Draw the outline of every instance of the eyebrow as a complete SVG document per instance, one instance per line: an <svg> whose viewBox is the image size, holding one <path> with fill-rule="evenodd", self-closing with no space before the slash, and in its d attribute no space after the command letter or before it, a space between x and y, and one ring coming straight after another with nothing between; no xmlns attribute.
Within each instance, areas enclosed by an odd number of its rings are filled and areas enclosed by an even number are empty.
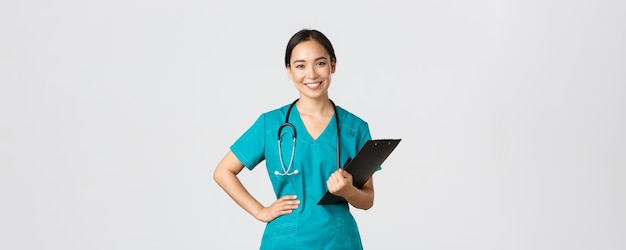
<svg viewBox="0 0 626 250"><path fill-rule="evenodd" d="M317 58L313 61L325 60L328 60L327 57L323 56ZM300 59L299 60L295 60L293 63L305 62L307 60Z"/></svg>

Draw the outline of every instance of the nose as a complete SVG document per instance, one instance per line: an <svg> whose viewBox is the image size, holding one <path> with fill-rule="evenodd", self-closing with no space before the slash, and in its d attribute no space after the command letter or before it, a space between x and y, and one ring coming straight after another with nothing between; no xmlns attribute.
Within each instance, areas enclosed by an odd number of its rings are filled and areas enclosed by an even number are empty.
<svg viewBox="0 0 626 250"><path fill-rule="evenodd" d="M308 69L307 75L309 78L310 79L316 79L318 75L317 69L314 67L309 67L309 71Z"/></svg>

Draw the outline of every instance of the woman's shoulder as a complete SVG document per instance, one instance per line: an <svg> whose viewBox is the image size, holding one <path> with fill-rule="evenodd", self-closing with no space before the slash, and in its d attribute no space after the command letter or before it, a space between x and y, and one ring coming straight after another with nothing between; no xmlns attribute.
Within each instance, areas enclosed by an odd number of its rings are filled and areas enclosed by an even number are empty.
<svg viewBox="0 0 626 250"><path fill-rule="evenodd" d="M345 122L346 123L363 125L367 126L367 122L362 118L354 113L340 106L337 106L337 111L339 114L340 121L343 123Z"/></svg>

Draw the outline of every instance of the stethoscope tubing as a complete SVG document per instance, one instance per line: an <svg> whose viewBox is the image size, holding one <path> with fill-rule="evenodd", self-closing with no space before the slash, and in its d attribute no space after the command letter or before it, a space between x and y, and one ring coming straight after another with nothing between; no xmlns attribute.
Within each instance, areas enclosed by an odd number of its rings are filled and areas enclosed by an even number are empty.
<svg viewBox="0 0 626 250"><path fill-rule="evenodd" d="M297 139L295 127L291 123L287 123L287 122L282 124L279 128L278 135L278 144L279 158L283 172L283 173L278 172L278 170L275 170L274 174L277 175L284 176L286 175L288 176L299 173L297 169L290 173L289 171L292 167L295 153L296 137ZM290 159L288 167L286 169L283 160L281 140L281 135L282 129L285 127L291 127L292 131L292 147Z"/></svg>
<svg viewBox="0 0 626 250"><path fill-rule="evenodd" d="M281 176L289 176L300 173L296 168L294 171L290 172L293 162L295 154L295 150L297 137L297 132L294 125L289 122L289 117L292 109L296 103L300 99L296 99L296 100L292 102L288 109L284 123L279 127L277 135L278 142L279 160L283 171L281 174L277 169L273 174ZM289 163L286 168L285 166L282 154L282 141L281 137L282 131L286 127L290 127L292 131L292 148ZM336 139L336 144L337 168L340 168L340 132L339 120L336 106L334 102L329 99L329 100L333 106L336 125L337 134Z"/></svg>

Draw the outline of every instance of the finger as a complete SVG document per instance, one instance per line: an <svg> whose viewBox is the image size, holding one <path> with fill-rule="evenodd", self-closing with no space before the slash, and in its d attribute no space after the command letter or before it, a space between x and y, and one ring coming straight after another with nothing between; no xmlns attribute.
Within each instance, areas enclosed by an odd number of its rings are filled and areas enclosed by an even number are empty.
<svg viewBox="0 0 626 250"><path fill-rule="evenodd" d="M292 212L292 210L284 210L282 211L281 211L277 214L282 215L293 213Z"/></svg>
<svg viewBox="0 0 626 250"><path fill-rule="evenodd" d="M295 200L287 202L283 205L289 208L294 209L298 207L300 203L300 201L298 200Z"/></svg>
<svg viewBox="0 0 626 250"><path fill-rule="evenodd" d="M297 209L299 206L299 204L287 204L283 206L283 210L291 210L289 211Z"/></svg>
<svg viewBox="0 0 626 250"><path fill-rule="evenodd" d="M343 177L344 173L342 172L346 172L341 169L339 169L335 171L334 174L334 175L339 177Z"/></svg>
<svg viewBox="0 0 626 250"><path fill-rule="evenodd" d="M297 199L297 195L287 195L286 196L282 196L282 197L278 199L281 201L291 200L295 200Z"/></svg>
<svg viewBox="0 0 626 250"><path fill-rule="evenodd" d="M292 199L290 198L288 199L284 198L286 199L281 198L275 202L276 205L281 206L286 205L290 205L299 204L300 202L300 201L296 199Z"/></svg>
<svg viewBox="0 0 626 250"><path fill-rule="evenodd" d="M291 213L294 210L298 208L298 205L296 204L284 204L280 205L276 205L274 209L276 214L279 215Z"/></svg>
<svg viewBox="0 0 626 250"><path fill-rule="evenodd" d="M336 181L340 179L341 178L342 178L340 174L337 172L336 172L332 174L329 179L334 180L332 181Z"/></svg>
<svg viewBox="0 0 626 250"><path fill-rule="evenodd" d="M327 185L330 192L333 193L337 191L338 189L338 185L336 180L331 178L331 179L328 180Z"/></svg>
<svg viewBox="0 0 626 250"><path fill-rule="evenodd" d="M342 169L339 169L338 172L342 177L347 178L351 177L351 174L348 172Z"/></svg>
<svg viewBox="0 0 626 250"><path fill-rule="evenodd" d="M340 176L337 176L337 177L333 179L333 184L336 190L342 189L345 185L346 187L347 180L344 178Z"/></svg>
<svg viewBox="0 0 626 250"><path fill-rule="evenodd" d="M345 174L345 171L343 169L339 169L335 172L338 174L342 176L346 175Z"/></svg>
<svg viewBox="0 0 626 250"><path fill-rule="evenodd" d="M336 191L335 185L334 187L331 183L329 186L328 184L328 190L329 192L334 194Z"/></svg>
<svg viewBox="0 0 626 250"><path fill-rule="evenodd" d="M334 185L336 182L336 177L335 175L331 175L331 176L327 181L327 185Z"/></svg>
<svg viewBox="0 0 626 250"><path fill-rule="evenodd" d="M341 174L337 174L334 178L334 180L337 185L341 184L345 182L345 176L344 178Z"/></svg>

